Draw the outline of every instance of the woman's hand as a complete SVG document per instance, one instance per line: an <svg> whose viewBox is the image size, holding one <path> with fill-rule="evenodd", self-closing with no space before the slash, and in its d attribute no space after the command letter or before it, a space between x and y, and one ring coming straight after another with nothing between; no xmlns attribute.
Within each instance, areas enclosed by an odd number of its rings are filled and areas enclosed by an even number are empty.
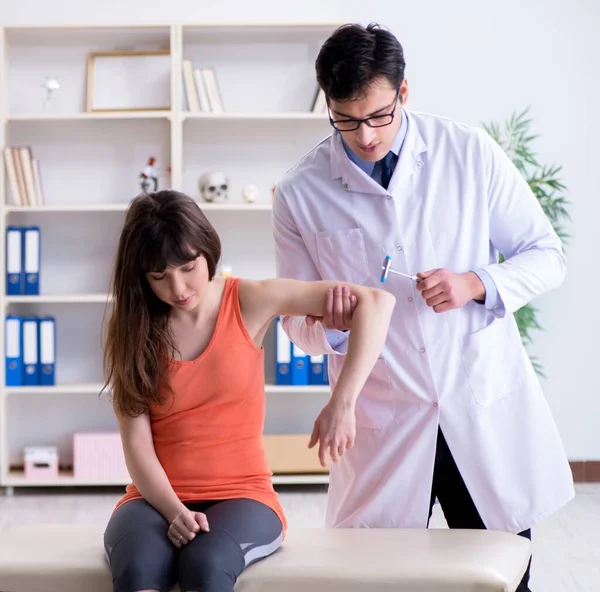
<svg viewBox="0 0 600 592"><path fill-rule="evenodd" d="M356 431L355 426L355 403L347 403L344 397L332 397L329 403L325 406L315 421L313 431L308 445L309 449L319 443L319 458L322 466L326 468L326 456L328 451L333 462L337 463L343 454L354 445Z"/></svg>
<svg viewBox="0 0 600 592"><path fill-rule="evenodd" d="M209 526L207 518L205 514L200 512L194 512L186 508L179 512L175 518L170 523L167 535L170 541L178 548L180 548L195 538L198 532L209 532Z"/></svg>

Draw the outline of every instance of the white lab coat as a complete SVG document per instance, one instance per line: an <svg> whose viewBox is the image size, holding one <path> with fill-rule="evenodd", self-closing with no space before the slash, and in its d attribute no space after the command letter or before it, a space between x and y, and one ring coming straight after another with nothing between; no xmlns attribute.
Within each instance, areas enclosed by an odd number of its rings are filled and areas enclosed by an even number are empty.
<svg viewBox="0 0 600 592"><path fill-rule="evenodd" d="M486 527L516 533L531 527L569 501L574 495L572 476L557 430L535 372L523 347L513 313L535 297L560 285L567 266L559 239L525 181L501 148L485 132L435 116L406 111L409 130L388 190L375 182L348 159L338 133L324 139L283 177L277 188L272 211L278 276L309 280L341 280L387 289L397 300L385 347L356 403L356 444L331 471L326 524L335 527L426 527L439 423L462 476ZM443 267L459 273L483 267L494 281L504 306L492 311L473 301L461 309L439 314L428 308L410 280L391 274L385 284L380 283L381 265L386 254L392 255L392 269L412 273ZM341 370L344 355L335 355L320 324L308 328L303 317L287 317L282 321L291 339L309 354L329 353L332 389ZM496 263L499 251L508 259L503 264Z"/></svg>

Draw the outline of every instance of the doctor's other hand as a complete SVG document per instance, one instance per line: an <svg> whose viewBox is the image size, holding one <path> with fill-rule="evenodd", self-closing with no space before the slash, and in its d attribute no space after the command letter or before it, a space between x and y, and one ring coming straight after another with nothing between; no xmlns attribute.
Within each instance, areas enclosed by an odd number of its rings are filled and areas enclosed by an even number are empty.
<svg viewBox="0 0 600 592"><path fill-rule="evenodd" d="M329 290L325 298L323 317L306 315L306 324L311 327L315 322L320 321L326 329L349 330L351 327L351 321L357 302L356 296L351 294L348 286L335 286L335 289Z"/></svg>
<svg viewBox="0 0 600 592"><path fill-rule="evenodd" d="M332 461L337 463L346 451L353 447L356 433L355 418L355 406L346 404L340 400L332 399L323 409L315 421L308 447L312 448L319 443L318 453L320 461L322 467L326 468L326 457L328 452Z"/></svg>
<svg viewBox="0 0 600 592"><path fill-rule="evenodd" d="M420 291L428 306L438 313L460 308L471 300L485 300L485 288L481 280L474 272L456 273L444 268L417 273L419 280L415 287Z"/></svg>

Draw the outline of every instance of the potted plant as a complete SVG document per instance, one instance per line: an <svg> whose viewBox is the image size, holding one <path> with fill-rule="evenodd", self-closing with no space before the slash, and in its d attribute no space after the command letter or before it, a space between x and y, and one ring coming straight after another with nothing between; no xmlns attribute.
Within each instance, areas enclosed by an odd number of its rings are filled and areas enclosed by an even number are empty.
<svg viewBox="0 0 600 592"><path fill-rule="evenodd" d="M503 149L527 181L532 191L539 201L542 208L562 241L566 243L569 237L565 232L562 223L566 220L571 220L565 206L569 203L565 198L566 187L560 179L561 166L540 164L532 150L532 143L538 136L531 132L532 119L528 118L529 107L520 113L514 113L502 128L496 123L483 124L484 129ZM538 321L537 314L538 310L531 304L527 304L515 313L516 319L522 340L525 346L532 343L531 330L544 330ZM541 365L534 356L529 356L538 375L544 376Z"/></svg>

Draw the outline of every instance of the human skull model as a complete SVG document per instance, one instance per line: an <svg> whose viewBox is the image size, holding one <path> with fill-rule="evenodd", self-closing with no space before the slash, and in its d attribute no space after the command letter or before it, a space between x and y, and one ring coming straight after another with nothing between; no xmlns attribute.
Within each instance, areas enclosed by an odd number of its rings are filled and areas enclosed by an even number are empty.
<svg viewBox="0 0 600 592"><path fill-rule="evenodd" d="M199 187L202 198L207 202L212 202L226 200L229 186L227 177L222 172L207 172L202 175L199 181Z"/></svg>
<svg viewBox="0 0 600 592"><path fill-rule="evenodd" d="M259 188L255 185L250 184L244 187L242 194L243 198L246 203L255 203L259 196Z"/></svg>

